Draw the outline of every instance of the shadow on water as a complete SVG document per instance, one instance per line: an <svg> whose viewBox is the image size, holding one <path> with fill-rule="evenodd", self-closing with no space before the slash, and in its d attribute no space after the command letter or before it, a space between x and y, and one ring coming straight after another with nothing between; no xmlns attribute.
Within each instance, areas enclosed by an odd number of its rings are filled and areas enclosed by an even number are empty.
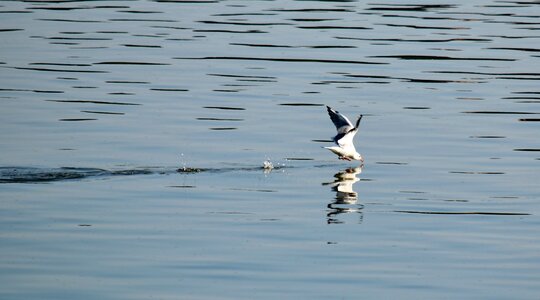
<svg viewBox="0 0 540 300"><path fill-rule="evenodd" d="M334 181L321 184L331 186L332 191L336 192L336 196L327 206L327 224L339 224L346 223L339 216L350 213L355 213L359 214L359 218L358 223L361 223L363 219L363 211L364 205L358 203L358 193L353 190L353 185L360 180L357 176L362 173L363 166L353 167L342 170L334 175Z"/></svg>

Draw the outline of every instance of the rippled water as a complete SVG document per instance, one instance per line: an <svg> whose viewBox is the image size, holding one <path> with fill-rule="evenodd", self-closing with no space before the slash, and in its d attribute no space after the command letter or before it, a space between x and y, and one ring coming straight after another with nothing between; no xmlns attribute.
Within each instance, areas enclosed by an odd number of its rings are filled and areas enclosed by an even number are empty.
<svg viewBox="0 0 540 300"><path fill-rule="evenodd" d="M536 1L373 2L331 1L6 1L0 3L0 126L0 239L0 299L298 299L417 298L535 299L540 292L539 185L540 7ZM365 115L355 144L366 160L364 167L342 161L325 149L335 131L323 105L329 105L351 117Z"/></svg>

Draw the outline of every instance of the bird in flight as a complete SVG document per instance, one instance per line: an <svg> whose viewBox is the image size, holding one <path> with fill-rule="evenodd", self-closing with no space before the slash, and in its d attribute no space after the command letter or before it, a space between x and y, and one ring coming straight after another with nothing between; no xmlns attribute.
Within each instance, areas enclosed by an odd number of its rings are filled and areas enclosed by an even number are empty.
<svg viewBox="0 0 540 300"><path fill-rule="evenodd" d="M355 125L352 124L347 117L335 110L328 106L326 106L329 115L331 120L335 126L337 130L337 134L334 138L333 136L333 140L337 146L323 147L338 155L339 159L348 161L355 160L364 161L362 156L356 150L353 143L353 139L358 131L360 122L363 116L364 115L360 115L356 121Z"/></svg>

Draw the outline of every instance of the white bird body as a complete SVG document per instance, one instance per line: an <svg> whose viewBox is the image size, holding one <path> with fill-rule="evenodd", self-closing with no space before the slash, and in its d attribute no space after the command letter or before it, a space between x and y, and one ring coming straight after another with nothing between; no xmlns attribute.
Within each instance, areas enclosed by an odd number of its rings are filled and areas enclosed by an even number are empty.
<svg viewBox="0 0 540 300"><path fill-rule="evenodd" d="M347 117L335 110L328 106L327 105L327 110L329 115L337 130L337 134L334 138L333 136L333 140L337 146L323 147L338 155L339 159L348 160L355 160L364 161L361 155L356 150L353 141L353 139L357 132L358 132L360 120L362 119L362 115L359 116L354 127Z"/></svg>

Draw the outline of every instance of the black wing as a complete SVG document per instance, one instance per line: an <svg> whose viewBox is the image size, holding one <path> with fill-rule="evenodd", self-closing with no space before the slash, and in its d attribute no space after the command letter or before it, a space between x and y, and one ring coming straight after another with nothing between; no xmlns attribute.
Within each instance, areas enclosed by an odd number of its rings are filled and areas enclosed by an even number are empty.
<svg viewBox="0 0 540 300"><path fill-rule="evenodd" d="M360 122L363 116L364 115L360 115L357 120L355 125L355 129L358 129L359 127Z"/></svg>

